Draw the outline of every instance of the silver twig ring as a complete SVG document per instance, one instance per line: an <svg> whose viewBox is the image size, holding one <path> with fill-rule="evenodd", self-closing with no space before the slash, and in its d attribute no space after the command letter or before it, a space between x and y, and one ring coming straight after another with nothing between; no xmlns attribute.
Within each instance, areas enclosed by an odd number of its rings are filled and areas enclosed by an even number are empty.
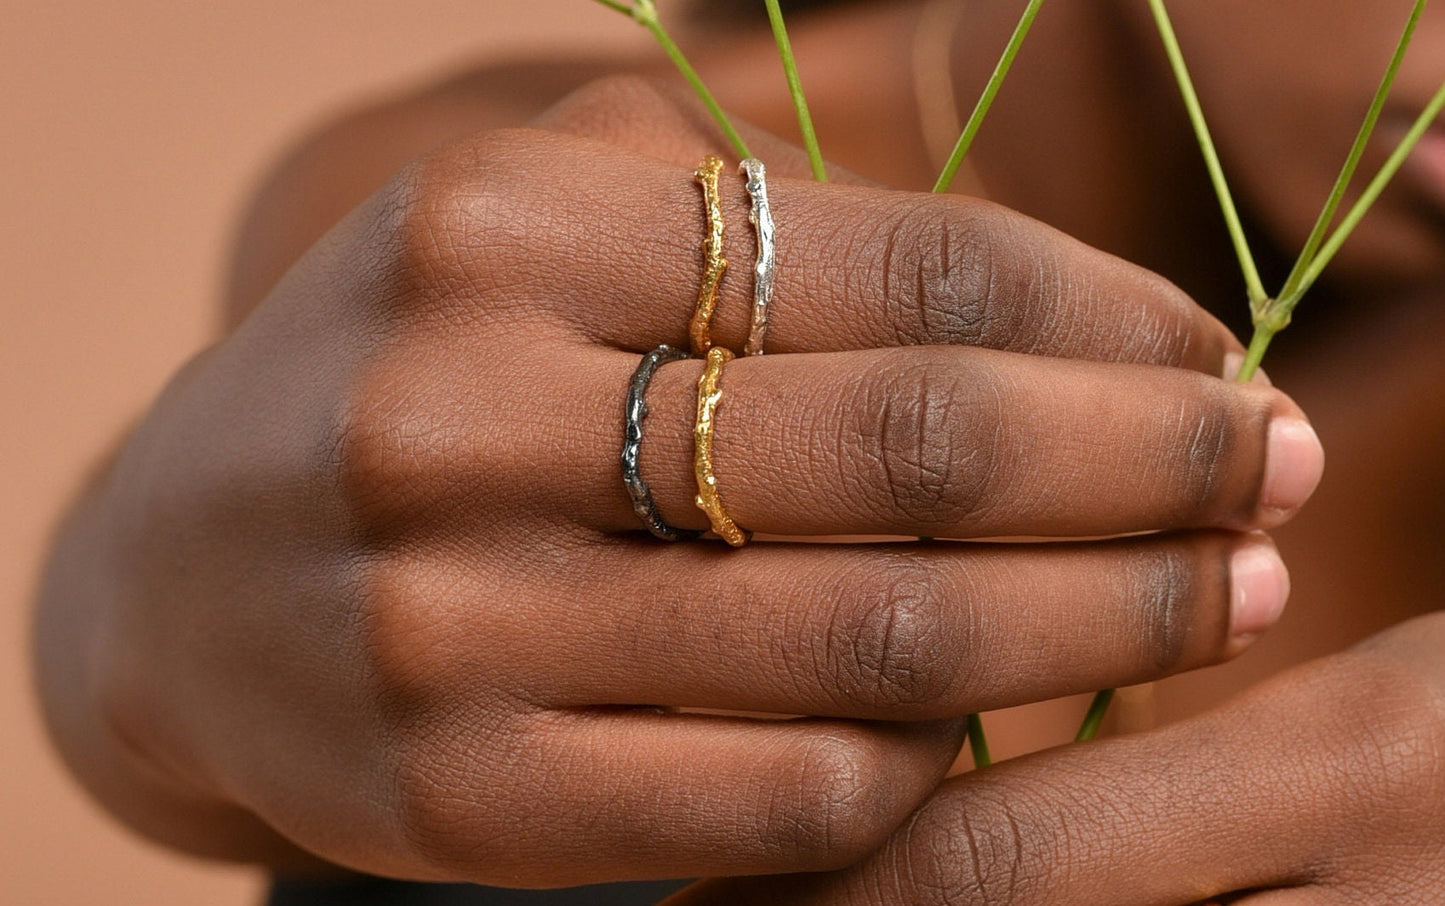
<svg viewBox="0 0 1445 906"><path fill-rule="evenodd" d="M763 354L768 318L769 305L772 299L775 267L775 250L774 227L766 186L766 168L760 160L749 158L741 162L739 170L746 178L746 188L751 200L750 222L754 225L757 239L757 256L755 267L754 298L750 330L744 353L749 356Z"/></svg>

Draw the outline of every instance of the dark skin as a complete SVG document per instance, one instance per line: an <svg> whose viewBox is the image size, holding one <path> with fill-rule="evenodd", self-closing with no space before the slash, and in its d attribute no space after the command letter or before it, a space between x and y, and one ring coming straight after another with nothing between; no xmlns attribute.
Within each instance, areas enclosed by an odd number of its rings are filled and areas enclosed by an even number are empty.
<svg viewBox="0 0 1445 906"><path fill-rule="evenodd" d="M60 540L41 608L42 690L62 748L97 796L143 832L197 852L295 867L314 859L397 875L541 886L614 878L849 869L838 874L704 885L682 901L1182 903L1253 888L1249 903L1428 902L1439 888L1445 790L1434 754L1445 749L1445 628L1434 615L1278 678L1205 716L1126 739L1050 752L938 785L960 742L960 715L1166 675L1237 655L1277 614L1235 608L1228 564L1302 504L1319 472L1317 448L1269 451L1270 425L1300 418L1282 393L1217 381L1235 341L1167 284L998 207L863 188L807 186L798 152L756 132L801 269L783 272L773 351L817 354L731 364L719 452L737 521L775 534L1097 535L1167 528L1171 535L1053 547L758 545L729 556L709 545L660 546L637 536L611 470L617 427L555 391L588 371L619 393L638 351L681 337L696 276L697 206L685 174L718 139L688 103L637 82L605 82L555 105L569 87L625 62L493 71L346 121L297 154L263 195L241 241L228 322L247 322L181 374ZM1148 121L1165 96L1055 76L1070 53L1093 72L1139 25L1061 2L1035 39L1059 68L1021 69L1011 89L1058 105L1000 107L976 163L990 195L1103 247L1163 269L1178 257L1180 282L1206 287L1231 265L1191 237L1211 216L1174 125L1136 158L1129 121ZM917 188L930 177L921 144L898 128L881 156L874 124L908 103L903 71L914 10L898 3L797 22L795 40L805 60L850 39L876 44L878 72L815 69L809 92L833 158L873 178ZM1384 585L1419 548L1419 533L1341 532L1372 505L1387 526L1406 512L1351 484L1291 547L1316 593L1367 617L1311 620L1325 632L1277 649L1275 663L1333 649L1400 616L1436 609L1425 582ZM1429 489L1437 380L1397 354L1392 396L1407 422L1286 362L1275 380L1314 394L1354 476L1385 476L1380 449ZM695 364L658 375L645 468L669 520L692 527L688 424ZM772 53L766 34L740 33L699 65L743 118L784 133L790 116L756 63ZM1120 117L1078 138L1106 190L1046 191L1062 162L1017 140L1083 108ZM1422 296L1437 278L1429 230L1408 232L1414 244L1365 238L1400 258L1345 261L1344 275L1367 282L1381 266ZM585 254L593 241L627 261L635 246L605 246L622 209L665 267L638 288ZM788 724L591 707L653 704L819 715ZM941 242L963 250L1000 236L987 285L971 267L929 270ZM733 281L720 309L719 342L741 345L749 288ZM537 380L542 350L571 358L567 379ZM730 592L703 613L681 575ZM1208 34L1204 4L1177 9L1181 33ZM1388 323L1348 344L1365 357L1392 342ZM1292 195L1259 215L1290 239ZM767 470L800 446L812 452L788 482ZM1428 335L1402 305L1398 334L1424 352ZM964 459L988 484L931 480ZM521 408L538 414L527 433L491 433ZM982 52L958 54L965 87L988 65ZM393 178L397 167L451 136L464 138ZM519 233L505 227L557 209L568 216ZM1017 474L1055 495L1047 505L1018 492ZM301 258L323 232L379 186L386 187ZM1001 415L980 435L981 387ZM1162 184L1190 217L1157 212ZM868 436L906 438L904 446L857 447ZM1201 469L1199 429L1220 454ZM530 119L539 132L486 132ZM914 418L868 424L879 409Z"/></svg>

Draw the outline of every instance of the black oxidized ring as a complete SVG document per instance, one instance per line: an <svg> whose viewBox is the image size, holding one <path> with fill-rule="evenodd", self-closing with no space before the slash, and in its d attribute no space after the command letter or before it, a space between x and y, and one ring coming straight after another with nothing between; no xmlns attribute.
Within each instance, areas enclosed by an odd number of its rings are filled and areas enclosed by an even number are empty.
<svg viewBox="0 0 1445 906"><path fill-rule="evenodd" d="M625 408L625 440L620 457L624 484L631 499L635 513L653 535L667 541L691 540L700 536L702 532L675 528L666 524L658 511L649 486L640 476L639 459L643 433L641 425L647 414L645 394L652 377L661 365L690 358L688 352L666 345L661 345L643 357L631 380Z"/></svg>

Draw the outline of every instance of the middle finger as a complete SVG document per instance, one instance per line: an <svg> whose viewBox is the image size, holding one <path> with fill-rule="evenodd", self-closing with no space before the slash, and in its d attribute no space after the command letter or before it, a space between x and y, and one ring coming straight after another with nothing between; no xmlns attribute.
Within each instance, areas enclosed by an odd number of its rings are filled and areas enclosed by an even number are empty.
<svg viewBox="0 0 1445 906"><path fill-rule="evenodd" d="M1292 401L1268 387L1233 384L1178 369L1045 358L958 347L925 347L735 360L724 367L712 451L719 492L731 519L746 529L778 535L891 535L959 538L1101 536L1155 530L1210 527L1259 528L1283 522L1311 493L1324 463L1317 439ZM707 529L707 520L694 504L693 428L700 363L693 361L664 365L652 380L640 466L666 522L685 528ZM556 502L580 522L605 530L633 530L639 526L615 469L623 426L579 399L551 416L557 425L591 426L562 451L550 442L556 431L538 431L538 447L524 461L549 463L574 481ZM614 352L584 352L599 380L624 388L637 359Z"/></svg>

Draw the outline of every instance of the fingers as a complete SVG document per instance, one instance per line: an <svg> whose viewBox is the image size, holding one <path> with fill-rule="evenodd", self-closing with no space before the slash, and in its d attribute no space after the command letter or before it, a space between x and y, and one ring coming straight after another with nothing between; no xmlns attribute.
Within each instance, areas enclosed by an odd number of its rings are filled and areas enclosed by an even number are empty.
<svg viewBox="0 0 1445 906"><path fill-rule="evenodd" d="M725 365L711 448L717 487L725 509L740 527L776 535L925 536L947 538L1085 538L1188 528L1256 529L1282 523L1304 503L1321 476L1324 458L1318 440L1293 403L1270 387L1231 383L1176 369L1083 362L952 347L928 347L740 359ZM414 343L394 367L379 365L364 403L355 406L342 438L342 481L368 518L391 534L444 532L455 540L489 538L513 525L533 531L562 521L594 531L631 533L642 530L620 476L624 400L637 357L558 341L544 360L531 347L489 353L490 372L507 380L479 382L463 349ZM662 365L649 386L639 468L666 523L703 530L709 523L695 505L694 434L700 364L694 360Z"/></svg>
<svg viewBox="0 0 1445 906"><path fill-rule="evenodd" d="M601 711L550 715L517 740L526 751L500 771L472 756L493 748L492 729L460 722L431 737L449 741L447 753L429 758L424 769L406 772L403 792L413 806L405 810L409 847L427 866L429 875L519 886L563 886L612 880L828 869L850 864L878 846L941 780L963 742L962 723L868 724L820 720L773 721L631 711Z"/></svg>
<svg viewBox="0 0 1445 906"><path fill-rule="evenodd" d="M1082 545L759 545L734 553L703 545L660 546L640 540L580 567L558 584L554 606L524 615L533 632L495 615L469 620L458 631L519 638L549 668L526 681L549 701L564 706L649 704L890 720L953 717L1149 680L1218 661L1237 652L1277 617L1287 592L1283 567L1267 538L1206 533Z"/></svg>
<svg viewBox="0 0 1445 906"><path fill-rule="evenodd" d="M958 538L1021 536L1081 537L1192 527L1255 528L1281 522L1309 497L1324 465L1318 441L1288 398L1266 387L1234 385L1185 371L1019 356L982 350L934 347L734 360L724 368L712 451L719 492L731 519L748 530L784 535L890 534ZM647 392L649 410L640 468L669 524L706 529L707 521L693 503L697 488L693 465L698 362L681 362L661 367ZM614 471L621 425L607 425L566 450L556 472L579 481L567 494L573 517L600 528L630 530L638 524ZM622 388L635 359L621 356L594 371ZM599 486L613 488L604 511L583 512L576 505ZM531 461L557 460L558 451L543 452L540 441ZM578 424L583 415L555 415L559 423Z"/></svg>
<svg viewBox="0 0 1445 906"><path fill-rule="evenodd" d="M903 345L965 344L1046 355L1181 366L1220 374L1224 353L1239 346L1220 324L1162 278L1083 245L1030 219L980 200L778 179L768 185L778 242L774 300L770 308L768 352L812 352ZM704 208L690 169L570 136L518 129L440 152L407 174L413 185L398 191L412 200L415 269L435 275L429 288L471 312L478 298L497 299L496 313L514 319L556 315L596 342L641 352L664 342L684 346L703 272ZM722 192L730 272L724 276L712 337L719 345L742 349L751 317L754 244L743 181L729 173Z"/></svg>
<svg viewBox="0 0 1445 906"><path fill-rule="evenodd" d="M1438 688L1422 682L1418 664L1409 672L1369 654L1352 654L1316 663L1274 681L1232 706L1150 734L1049 751L948 781L876 854L844 872L821 876L713 882L680 894L669 906L754 902L854 906L908 903L912 906L1006 902L1015 906L1073 903L1150 906L1211 901L1270 904L1357 902L1366 890L1372 902L1413 902L1422 890L1439 891L1419 880L1437 872L1443 795L1438 756L1445 739Z"/></svg>

